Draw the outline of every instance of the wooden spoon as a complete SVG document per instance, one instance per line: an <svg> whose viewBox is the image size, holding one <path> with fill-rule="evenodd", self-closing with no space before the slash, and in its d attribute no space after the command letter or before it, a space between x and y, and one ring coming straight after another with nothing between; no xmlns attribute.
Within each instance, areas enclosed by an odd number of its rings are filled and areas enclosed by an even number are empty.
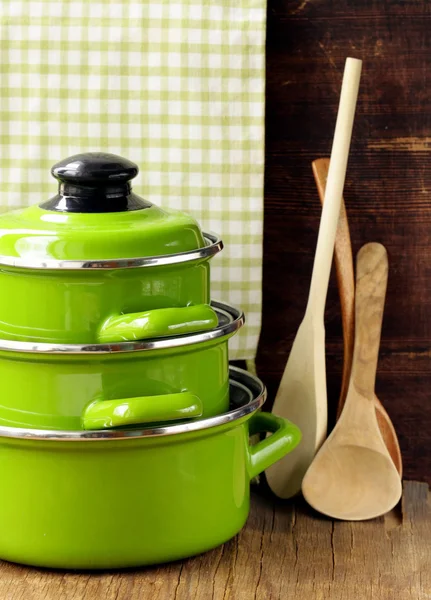
<svg viewBox="0 0 431 600"><path fill-rule="evenodd" d="M338 419L342 411L347 393L350 375L353 354L354 332L355 327L354 318L354 272L351 242L347 215L344 202L342 201L335 244L335 261L341 308L343 332L344 354L342 382L337 414ZM402 458L398 440L392 421L375 394L374 401L377 419L381 433L393 461L401 477L402 473ZM322 206L324 201L326 183L330 162L328 158L316 159L312 164L313 172Z"/></svg>
<svg viewBox="0 0 431 600"><path fill-rule="evenodd" d="M344 184L362 63L356 59L348 58L345 68L330 163L325 202L322 213L306 312L295 339L282 377L273 408L273 414L290 419L300 427L303 436L300 444L294 451L276 463L266 471L267 482L274 493L282 498L288 498L299 492L301 488L302 478L326 436L327 426L327 403L326 386L324 312L338 220Z"/></svg>
<svg viewBox="0 0 431 600"><path fill-rule="evenodd" d="M303 479L302 490L306 501L316 510L333 518L348 520L362 520L377 517L391 510L399 501L402 491L401 479L381 435L377 421L374 400L374 390L388 271L387 252L381 244L371 243L360 249L357 259L356 316L356 330L352 368L349 386L344 408L334 429L318 453Z"/></svg>

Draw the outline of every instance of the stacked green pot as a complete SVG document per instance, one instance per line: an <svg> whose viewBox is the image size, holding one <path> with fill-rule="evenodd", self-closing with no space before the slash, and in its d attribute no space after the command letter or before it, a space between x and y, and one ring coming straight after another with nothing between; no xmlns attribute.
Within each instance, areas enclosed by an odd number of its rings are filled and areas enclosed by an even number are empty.
<svg viewBox="0 0 431 600"><path fill-rule="evenodd" d="M59 182L58 194L42 204L0 216L0 460L4 470L0 482L0 558L47 566L98 568L144 564L187 556L221 543L239 530L248 512L249 479L292 449L300 439L295 425L257 411L266 396L262 383L242 372L229 370L228 341L245 322L241 311L221 302L210 301L209 260L223 248L219 237L202 232L194 219L180 212L159 208L133 193L130 182L139 169L128 160L101 152L73 156L53 166L52 172ZM254 430L274 433L255 448L247 447L249 422ZM225 527L205 523L210 512L226 520ZM32 480L33 496L25 495L22 482Z"/></svg>
<svg viewBox="0 0 431 600"><path fill-rule="evenodd" d="M139 197L132 190L130 180L139 173L136 165L120 157L101 153L72 156L54 166L52 172L59 182L58 195L39 205L0 216L0 289L8 291L0 295L0 396L9 400L0 403L0 425L64 430L94 429L213 416L226 411L229 405L227 340L244 324L241 312L220 303L210 304L209 260L223 248L218 236L203 233L194 219L177 211L162 209Z"/></svg>

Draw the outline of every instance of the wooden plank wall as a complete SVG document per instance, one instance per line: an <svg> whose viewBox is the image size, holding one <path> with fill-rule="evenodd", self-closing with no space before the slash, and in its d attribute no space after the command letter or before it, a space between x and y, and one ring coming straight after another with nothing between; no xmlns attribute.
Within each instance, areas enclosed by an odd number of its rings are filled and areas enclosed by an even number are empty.
<svg viewBox="0 0 431 600"><path fill-rule="evenodd" d="M422 0L269 0L267 46L267 101L263 328L258 355L258 371L268 385L271 403L305 307L319 222L320 210L310 165L314 157L329 156L345 57L350 55L364 60L363 74L345 192L354 252L367 241L380 241L389 252L390 273L377 386L377 392L392 418L399 434L405 465L405 477L431 482L431 203L431 1ZM339 308L335 280L333 276L328 296L326 320L328 384L332 417L339 389L342 349Z"/></svg>

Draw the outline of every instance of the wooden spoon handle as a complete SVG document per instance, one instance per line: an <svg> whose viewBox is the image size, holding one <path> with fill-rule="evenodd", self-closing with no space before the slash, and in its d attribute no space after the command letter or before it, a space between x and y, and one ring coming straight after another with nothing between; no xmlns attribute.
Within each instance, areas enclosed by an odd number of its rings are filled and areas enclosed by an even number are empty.
<svg viewBox="0 0 431 600"><path fill-rule="evenodd" d="M360 80L362 61L352 58L347 58L344 73L333 143L331 153L331 158L325 194L325 202L322 211L315 255L306 312L319 323L323 323L326 298L334 249L335 240L345 178L354 118Z"/></svg>
<svg viewBox="0 0 431 600"><path fill-rule="evenodd" d="M362 247L358 253L357 258L356 303L355 311L356 329L351 379L356 389L362 396L374 402L374 389L377 366L388 274L388 262L386 249L379 243L369 243Z"/></svg>
<svg viewBox="0 0 431 600"><path fill-rule="evenodd" d="M353 258L350 234L347 215L344 200L342 200L335 244L335 259L337 278L341 307L343 334L344 357L341 389L337 411L337 419L341 413L347 394L349 384L353 354L355 323L354 318L355 290ZM320 200L323 206L330 161L328 157L313 161L312 166Z"/></svg>

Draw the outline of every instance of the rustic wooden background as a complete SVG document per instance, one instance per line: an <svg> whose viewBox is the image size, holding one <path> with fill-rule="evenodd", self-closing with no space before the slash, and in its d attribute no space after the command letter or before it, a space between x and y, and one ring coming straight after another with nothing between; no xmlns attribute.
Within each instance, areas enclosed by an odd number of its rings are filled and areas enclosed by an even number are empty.
<svg viewBox="0 0 431 600"><path fill-rule="evenodd" d="M271 402L278 385L293 339L305 309L319 222L320 208L310 164L314 158L329 155L334 127L345 56L364 59L363 72L345 193L354 253L367 241L380 241L389 252L390 273L377 385L377 393L391 416L399 434L407 478L431 482L431 243L431 71L431 1L424 0L269 0L267 44L267 101L263 326L257 365L268 386ZM326 322L328 383L331 417L337 399L341 370L342 344L338 298L333 276L328 296Z"/></svg>

